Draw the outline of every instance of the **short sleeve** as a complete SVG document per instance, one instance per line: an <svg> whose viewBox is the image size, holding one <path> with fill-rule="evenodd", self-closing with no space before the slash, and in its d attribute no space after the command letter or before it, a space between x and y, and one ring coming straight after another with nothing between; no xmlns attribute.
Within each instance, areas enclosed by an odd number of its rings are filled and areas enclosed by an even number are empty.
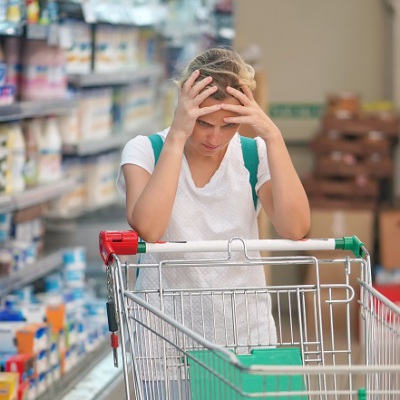
<svg viewBox="0 0 400 400"><path fill-rule="evenodd" d="M257 192L263 184L269 180L270 180L270 173L267 154L265 141L259 137L256 137L257 146L259 159L258 173L257 176L257 183L255 188Z"/></svg>
<svg viewBox="0 0 400 400"><path fill-rule="evenodd" d="M144 169L151 174L154 169L154 162L155 164L154 153L150 141L147 136L142 136L140 135L130 140L124 147L121 157L121 161L116 182L117 192L123 197L125 197L125 192L126 192L124 176L122 170L122 166L126 164L131 164L136 165Z"/></svg>

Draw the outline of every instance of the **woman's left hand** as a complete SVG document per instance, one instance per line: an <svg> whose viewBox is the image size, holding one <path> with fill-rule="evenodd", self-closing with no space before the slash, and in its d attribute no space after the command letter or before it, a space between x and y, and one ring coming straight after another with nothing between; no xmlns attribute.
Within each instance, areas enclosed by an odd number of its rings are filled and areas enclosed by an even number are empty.
<svg viewBox="0 0 400 400"><path fill-rule="evenodd" d="M252 93L248 86L244 85L242 88L243 92L231 87L227 87L227 92L238 100L242 105L236 105L224 103L222 104L221 108L232 112L238 114L238 116L224 118L225 123L243 124L251 126L258 136L262 137L268 141L268 136L277 134L281 135L279 128L278 128L256 102Z"/></svg>

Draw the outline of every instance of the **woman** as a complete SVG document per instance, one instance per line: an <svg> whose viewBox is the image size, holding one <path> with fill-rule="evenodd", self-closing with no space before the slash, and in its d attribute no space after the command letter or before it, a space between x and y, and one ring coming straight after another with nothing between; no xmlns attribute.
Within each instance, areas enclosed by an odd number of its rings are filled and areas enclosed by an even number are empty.
<svg viewBox="0 0 400 400"><path fill-rule="evenodd" d="M287 151L281 132L255 101L252 92L255 88L254 71L236 52L223 48L213 48L197 56L188 66L177 81L180 91L177 107L171 126L159 134L163 140L163 146L157 164L149 137L139 136L131 140L124 149L118 183L119 190L126 194L126 212L129 225L147 242L166 241L228 239L235 237L246 239L258 239L257 214L261 204L280 237L297 240L305 237L310 225L310 215L307 197ZM242 351L251 343L270 345L276 343L276 330L272 316L269 294L262 298L250 300L239 296L234 300L237 315L246 315L242 321L227 321L226 309L232 306L217 307L210 301L203 315L217 322L216 326L208 326L192 317L194 303L183 307L183 315L176 315L176 306L164 304L164 310L177 318L191 321L192 328L220 344ZM183 272L181 267L163 271L163 289L263 287L265 283L263 267L260 265L247 270L238 267L188 268ZM259 201L255 209L248 171L245 166L239 133L241 125L250 125L257 136L258 170L255 188ZM157 270L141 269L136 285L137 290L159 288L159 280ZM145 254L141 261L145 263L157 263L169 256L165 254ZM219 255L183 254L173 258L215 258ZM227 323L235 331L226 337ZM263 307L260 315L260 303Z"/></svg>

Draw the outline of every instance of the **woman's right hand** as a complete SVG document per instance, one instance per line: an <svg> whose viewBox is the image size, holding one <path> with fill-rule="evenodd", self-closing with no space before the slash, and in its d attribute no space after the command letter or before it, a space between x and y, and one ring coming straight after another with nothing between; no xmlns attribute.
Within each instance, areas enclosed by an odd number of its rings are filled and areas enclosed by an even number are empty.
<svg viewBox="0 0 400 400"><path fill-rule="evenodd" d="M192 134L197 118L210 113L217 111L221 109L221 104L216 104L212 106L200 108L200 105L211 95L216 92L218 88L215 86L211 86L205 90L205 88L212 83L212 77L207 77L195 83L200 74L200 70L195 70L184 84L179 94L178 103L171 126L169 136L181 135L186 139Z"/></svg>

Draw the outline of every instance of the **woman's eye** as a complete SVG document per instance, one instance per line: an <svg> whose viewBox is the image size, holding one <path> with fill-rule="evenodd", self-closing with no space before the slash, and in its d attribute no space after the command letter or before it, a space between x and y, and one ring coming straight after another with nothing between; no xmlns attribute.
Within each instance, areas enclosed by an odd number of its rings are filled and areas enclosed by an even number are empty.
<svg viewBox="0 0 400 400"><path fill-rule="evenodd" d="M209 124L207 122L199 120L197 120L197 123L202 126L207 127L205 126L209 126Z"/></svg>
<svg viewBox="0 0 400 400"><path fill-rule="evenodd" d="M231 128L236 126L239 124L231 123L226 125L225 124L225 128Z"/></svg>

